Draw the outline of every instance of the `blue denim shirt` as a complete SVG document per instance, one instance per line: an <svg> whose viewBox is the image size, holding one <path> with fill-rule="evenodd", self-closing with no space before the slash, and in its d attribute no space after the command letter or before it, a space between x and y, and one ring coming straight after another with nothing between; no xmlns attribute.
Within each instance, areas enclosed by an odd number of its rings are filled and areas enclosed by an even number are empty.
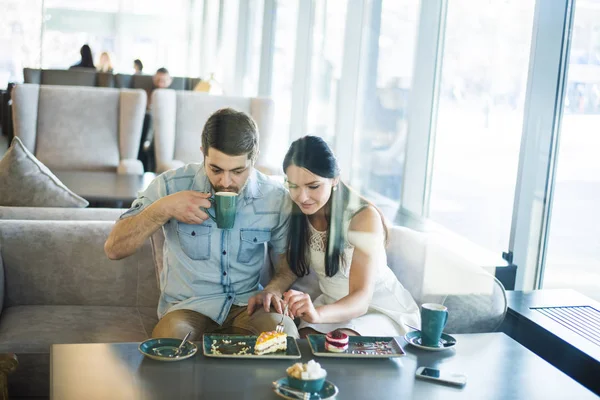
<svg viewBox="0 0 600 400"><path fill-rule="evenodd" d="M248 299L262 289L259 283L260 275L265 259L265 245L274 255L286 252L289 219L291 210L291 201L284 186L255 170L250 175L246 185L238 199L235 224L232 230L220 230L211 218L199 225L190 225L171 219L162 227L165 237L163 267L160 276L161 294L158 307L158 318L173 310L184 309L196 311L222 324L229 312L231 305L247 305ZM140 192L131 207L121 218L135 215L152 203L162 197L184 190L214 193L206 174L203 164L189 164L181 168L165 172L153 180L146 190Z"/></svg>

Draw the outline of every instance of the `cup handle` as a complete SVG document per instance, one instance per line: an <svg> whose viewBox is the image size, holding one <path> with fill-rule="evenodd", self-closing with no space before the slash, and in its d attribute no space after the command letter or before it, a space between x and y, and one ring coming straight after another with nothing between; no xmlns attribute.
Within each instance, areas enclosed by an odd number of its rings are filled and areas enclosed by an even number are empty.
<svg viewBox="0 0 600 400"><path fill-rule="evenodd" d="M209 212L209 209L203 208L205 207L200 207L215 223L217 222L216 217ZM215 201L214 197L209 197L208 200L210 201L211 205L211 207L213 207L215 203Z"/></svg>
<svg viewBox="0 0 600 400"><path fill-rule="evenodd" d="M444 320L442 330L445 327L448 319L449 314L447 310L444 313Z"/></svg>

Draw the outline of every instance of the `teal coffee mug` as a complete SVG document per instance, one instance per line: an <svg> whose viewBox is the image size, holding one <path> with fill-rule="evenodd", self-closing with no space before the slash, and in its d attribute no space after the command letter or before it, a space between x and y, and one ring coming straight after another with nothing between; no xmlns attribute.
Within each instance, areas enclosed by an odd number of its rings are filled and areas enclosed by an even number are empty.
<svg viewBox="0 0 600 400"><path fill-rule="evenodd" d="M448 311L446 307L440 304L426 303L421 306L421 343L423 346L436 347L440 347L440 339L448 318Z"/></svg>
<svg viewBox="0 0 600 400"><path fill-rule="evenodd" d="M218 192L213 196L208 199L211 203L211 208L215 208L215 215L211 214L210 210L204 209L211 219L216 222L218 228L223 229L232 229L234 225L235 221L236 210L238 194L231 192Z"/></svg>

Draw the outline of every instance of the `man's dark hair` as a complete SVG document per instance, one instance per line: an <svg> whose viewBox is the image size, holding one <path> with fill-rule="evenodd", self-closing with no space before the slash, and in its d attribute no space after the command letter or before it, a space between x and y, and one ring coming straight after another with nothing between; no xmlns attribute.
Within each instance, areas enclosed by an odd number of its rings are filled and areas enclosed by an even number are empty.
<svg viewBox="0 0 600 400"><path fill-rule="evenodd" d="M258 154L259 134L255 121L246 113L237 111L231 108L225 108L217 111L211 115L204 126L202 134L202 145L204 156L207 156L210 147L231 156L236 156L248 154L248 158L254 162Z"/></svg>
<svg viewBox="0 0 600 400"><path fill-rule="evenodd" d="M160 68L156 71L157 75L159 73L169 74L169 72L166 68L162 67Z"/></svg>
<svg viewBox="0 0 600 400"><path fill-rule="evenodd" d="M143 70L143 64L140 59L136 59L135 58L134 63L138 68L140 72Z"/></svg>

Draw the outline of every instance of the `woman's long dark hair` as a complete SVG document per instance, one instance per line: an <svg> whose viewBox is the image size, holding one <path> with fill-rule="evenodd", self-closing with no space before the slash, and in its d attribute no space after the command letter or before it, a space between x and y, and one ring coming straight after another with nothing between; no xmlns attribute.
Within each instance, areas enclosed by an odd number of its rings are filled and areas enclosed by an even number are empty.
<svg viewBox="0 0 600 400"><path fill-rule="evenodd" d="M79 66L82 67L90 68L94 68L93 56L92 55L91 48L86 44L80 48L81 61Z"/></svg>
<svg viewBox="0 0 600 400"><path fill-rule="evenodd" d="M358 212L370 204L346 185L340 181L336 190L333 191L325 207L325 215L328 223L325 262L326 275L332 277L339 271L340 263L346 262L344 255L348 234L347 223ZM322 138L314 136L305 136L292 143L283 161L283 167L284 173L291 164L306 169L318 176L331 179L339 177L340 171L336 158L327 144ZM297 204L293 203L288 238L288 247L287 260L291 269L297 276L301 277L309 274L309 266L306 259L306 251L309 243L308 228L308 219L302 212Z"/></svg>

